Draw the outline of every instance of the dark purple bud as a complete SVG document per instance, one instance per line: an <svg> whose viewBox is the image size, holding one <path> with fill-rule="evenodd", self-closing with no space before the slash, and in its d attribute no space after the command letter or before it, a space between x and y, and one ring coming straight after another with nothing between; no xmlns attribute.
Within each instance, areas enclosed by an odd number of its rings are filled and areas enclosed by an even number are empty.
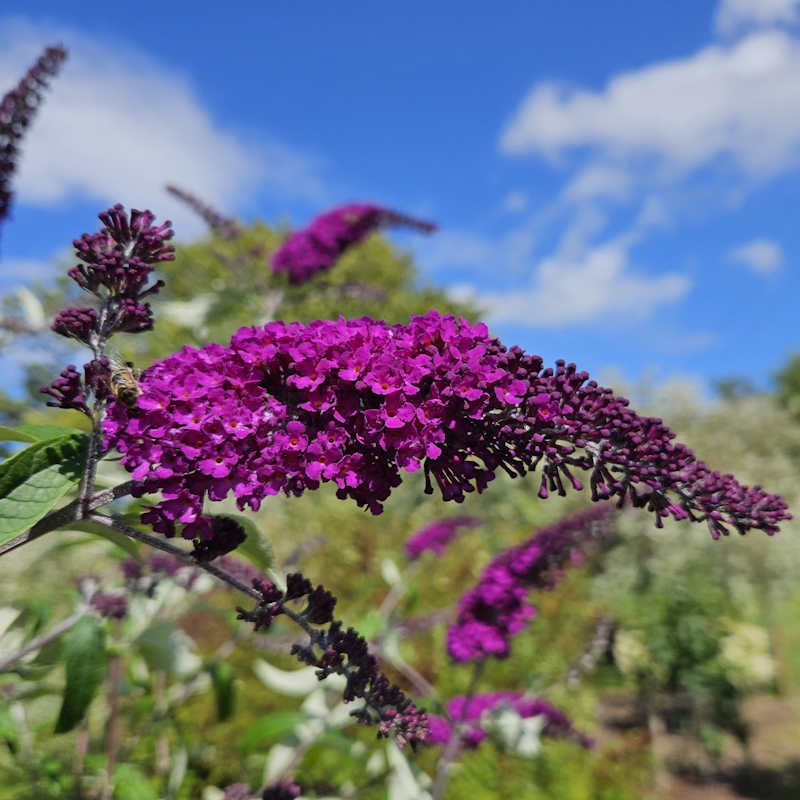
<svg viewBox="0 0 800 800"><path fill-rule="evenodd" d="M73 338L91 346L97 335L97 311L93 308L69 308L60 312L55 318L51 327L53 331L63 336Z"/></svg>
<svg viewBox="0 0 800 800"><path fill-rule="evenodd" d="M98 591L91 597L90 604L93 609L103 617L121 619L126 616L128 608L127 596L123 593L119 593L115 594Z"/></svg>
<svg viewBox="0 0 800 800"><path fill-rule="evenodd" d="M285 780L282 780L271 784L266 787L261 796L262 800L294 800L301 795L301 787L293 782Z"/></svg>
<svg viewBox="0 0 800 800"><path fill-rule="evenodd" d="M234 550L246 540L246 535L243 528L237 521L230 517L219 516L211 518L208 538L198 538L194 540L194 548L191 554L197 561L207 563Z"/></svg>
<svg viewBox="0 0 800 800"><path fill-rule="evenodd" d="M42 387L41 392L50 396L55 399L47 402L48 406L66 409L77 409L91 418L91 413L87 404L82 378L74 365L69 365L66 369L61 372L59 377L48 387Z"/></svg>

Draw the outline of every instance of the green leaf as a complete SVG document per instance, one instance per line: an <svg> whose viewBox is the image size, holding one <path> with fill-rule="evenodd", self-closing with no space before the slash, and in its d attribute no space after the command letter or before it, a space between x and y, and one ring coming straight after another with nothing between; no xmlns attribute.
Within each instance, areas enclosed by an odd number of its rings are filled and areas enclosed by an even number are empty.
<svg viewBox="0 0 800 800"><path fill-rule="evenodd" d="M219 662L209 665L208 671L210 675L215 696L218 721L223 721L229 718L234 713L236 695L235 672L228 662Z"/></svg>
<svg viewBox="0 0 800 800"><path fill-rule="evenodd" d="M202 666L194 652L194 646L190 637L170 620L162 619L153 622L133 641L150 669L163 671L169 674L183 674L194 671L199 670Z"/></svg>
<svg viewBox="0 0 800 800"><path fill-rule="evenodd" d="M382 614L376 609L371 609L354 624L355 630L368 641L375 637L386 625L386 620Z"/></svg>
<svg viewBox="0 0 800 800"><path fill-rule="evenodd" d="M10 457L0 465L0 544L7 542L28 529L45 516L62 496L66 494L80 479L84 465L88 436L84 434L67 434L60 437L33 444Z"/></svg>
<svg viewBox="0 0 800 800"><path fill-rule="evenodd" d="M11 753L16 753L19 737L17 727L8 709L4 707L0 707L0 739L7 747Z"/></svg>
<svg viewBox="0 0 800 800"><path fill-rule="evenodd" d="M250 726L240 739L239 746L248 753L261 743L264 739L281 737L293 732L296 727L307 719L304 713L297 711L278 711L263 716Z"/></svg>
<svg viewBox="0 0 800 800"><path fill-rule="evenodd" d="M244 515L232 513L227 513L213 516L232 519L242 527L247 538L236 550L261 570L266 571L272 569L275 563L275 556L270 542L259 529L252 519Z"/></svg>
<svg viewBox="0 0 800 800"><path fill-rule="evenodd" d="M145 773L132 764L119 764L114 773L114 799L119 800L158 800L158 794L151 786Z"/></svg>
<svg viewBox="0 0 800 800"><path fill-rule="evenodd" d="M31 443L40 442L61 437L67 434L82 434L80 430L75 428L40 424L31 424L12 427L0 425L0 441L11 441Z"/></svg>
<svg viewBox="0 0 800 800"><path fill-rule="evenodd" d="M55 733L62 733L73 729L84 716L105 675L107 658L105 629L101 620L91 614L87 614L78 621L64 638L64 656L66 671L66 680L60 713L55 729Z"/></svg>

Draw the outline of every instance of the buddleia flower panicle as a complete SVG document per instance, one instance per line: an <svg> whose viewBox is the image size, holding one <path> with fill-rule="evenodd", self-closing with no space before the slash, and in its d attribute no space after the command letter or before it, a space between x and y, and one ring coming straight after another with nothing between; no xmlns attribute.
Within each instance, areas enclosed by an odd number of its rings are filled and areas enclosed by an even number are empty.
<svg viewBox="0 0 800 800"><path fill-rule="evenodd" d="M606 504L592 507L583 512L541 529L529 539L504 551L494 558L483 571L477 585L462 595L457 604L457 619L447 630L447 648L449 655L457 662L481 660L491 657L504 658L509 655L512 637L523 630L536 613L536 608L527 600L531 590L550 590L560 581L566 567L582 558L587 546L608 534L613 527L614 507Z"/></svg>
<svg viewBox="0 0 800 800"><path fill-rule="evenodd" d="M422 220L370 203L354 203L334 208L318 216L306 227L290 234L272 256L272 264L274 273L286 273L291 284L302 284L318 273L331 268L349 247L361 241L378 228L395 225L402 225L427 233L435 231L436 224Z"/></svg>
<svg viewBox="0 0 800 800"><path fill-rule="evenodd" d="M202 503L234 496L239 508L257 510L266 497L277 494L298 495L327 481L336 483L339 498L349 498L377 514L404 472L423 470L427 494L437 485L444 499L462 502L468 492L483 491L500 469L514 477L539 469L539 497L584 487L577 474L587 472L592 501L614 500L650 510L660 527L666 517L707 521L713 536L756 528L772 535L789 515L784 501L758 487L746 487L706 466L658 419L639 416L626 401L563 360L546 369L541 359L489 336L486 327L432 311L401 326L363 319L293 323L276 322L238 330L228 346L213 343L197 350L187 347L147 369L135 410L113 401L104 422L107 445L121 452L121 463L133 476L138 494L161 492L162 498L142 519L170 537L181 527L190 540L203 528Z"/></svg>
<svg viewBox="0 0 800 800"><path fill-rule="evenodd" d="M253 610L237 609L239 618L251 623L256 631L269 628L276 617L286 613L304 629L309 638L308 644L294 644L291 652L300 662L316 667L319 681L333 674L345 676L346 682L343 697L345 703L363 699L363 705L350 713L356 720L366 725L377 725L379 738L391 736L401 749L407 744L414 748L428 737L427 714L416 707L400 688L390 682L379 670L376 658L370 653L366 640L351 628L344 629L343 624L332 615L337 599L320 585L315 587L300 572L287 575L285 592L264 578L253 580L253 586L262 597ZM292 612L286 604L299 602L303 606L300 612Z"/></svg>
<svg viewBox="0 0 800 800"><path fill-rule="evenodd" d="M0 102L0 224L8 217L13 196L12 179L17 167L19 152L19 145L44 98L44 90L48 88L49 79L57 75L67 55L66 50L59 45L47 47L14 89L8 92Z"/></svg>
<svg viewBox="0 0 800 800"><path fill-rule="evenodd" d="M592 739L576 730L565 713L541 698L527 696L519 692L505 691L497 691L475 694L468 697L460 694L446 702L447 717L430 714L430 735L427 742L432 745L449 743L457 728L460 741L467 747L476 748L488 735L483 726L490 712L506 709L512 710L522 718L543 717L542 735L571 740L586 748L591 748L594 743Z"/></svg>
<svg viewBox="0 0 800 800"><path fill-rule="evenodd" d="M211 206L204 202L197 196L172 184L167 184L166 191L184 203L202 219L213 233L223 239L232 240L241 235L242 230L236 221L221 214Z"/></svg>
<svg viewBox="0 0 800 800"><path fill-rule="evenodd" d="M434 521L410 537L405 544L405 555L410 560L417 560L426 549L433 552L437 558L442 557L446 548L456 537L462 528L473 528L481 525L481 520L475 517L463 516L455 516Z"/></svg>
<svg viewBox="0 0 800 800"><path fill-rule="evenodd" d="M133 209L129 214L118 204L98 215L103 225L99 232L82 236L74 241L78 262L67 274L96 301L94 306L66 308L57 314L51 326L56 333L81 342L93 351L94 358L84 366L85 379L81 382L73 366L71 372L42 390L57 400L47 404L67 408L77 408L92 416L85 396L92 394L96 402L105 401L109 394L109 383L112 373L111 363L102 353L110 337L120 332L137 333L152 329L152 315L149 304L142 299L156 293L163 285L163 281L149 282L155 264L174 259L174 248L169 242L173 235L170 221L155 227L153 212ZM73 381L68 392L64 381Z"/></svg>

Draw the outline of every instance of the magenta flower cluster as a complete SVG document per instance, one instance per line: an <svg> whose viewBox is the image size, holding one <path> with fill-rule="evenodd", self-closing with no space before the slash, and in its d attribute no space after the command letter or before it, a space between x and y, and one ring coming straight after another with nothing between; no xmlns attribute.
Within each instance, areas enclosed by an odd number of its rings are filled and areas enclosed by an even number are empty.
<svg viewBox="0 0 800 800"><path fill-rule="evenodd" d="M0 102L0 223L8 217L13 194L11 180L16 169L20 143L32 121L44 97L44 91L48 86L49 79L57 75L67 55L62 46L52 46L46 48L42 54L23 77L15 88L8 92Z"/></svg>
<svg viewBox="0 0 800 800"><path fill-rule="evenodd" d="M457 662L480 660L490 657L505 658L510 654L511 638L525 628L528 622L536 613L536 608L527 600L530 590L551 590L561 578L565 567L582 558L586 545L609 532L612 525L613 508L607 504L593 507L540 530L529 539L504 551L493 559L484 570L477 585L462 595L457 604L457 618L447 631L447 652Z"/></svg>
<svg viewBox="0 0 800 800"><path fill-rule="evenodd" d="M592 739L576 731L567 715L541 698L529 697L517 692L507 691L494 691L467 696L459 695L446 702L447 717L429 714L430 733L428 739L428 744L447 744L457 729L461 743L473 749L488 737L481 724L487 713L503 708L513 710L522 718L544 716L542 734L550 737L569 739L587 748L593 745Z"/></svg>
<svg viewBox="0 0 800 800"><path fill-rule="evenodd" d="M316 217L307 227L292 233L273 254L272 263L274 273L286 272L291 284L302 284L321 271L329 269L350 246L361 241L377 228L392 225L403 225L425 232L431 232L437 228L433 223L417 219L370 203L355 203L334 208Z"/></svg>
<svg viewBox="0 0 800 800"><path fill-rule="evenodd" d="M424 470L428 494L436 482L445 500L463 501L466 492L482 491L501 468L514 477L540 467L539 497L583 487L574 472L588 471L592 500L618 499L653 511L659 525L666 516L708 521L713 535L756 528L772 534L789 515L784 501L758 487L743 487L731 476L711 471L657 419L639 416L621 399L563 360L547 370L540 359L490 337L485 326L433 312L394 327L371 319L284 323L239 329L228 347L213 343L197 350L187 347L150 367L143 376L136 409L112 402L104 424L107 447L115 447L137 484L137 493L162 492L162 500L142 517L158 531L171 536L182 523L186 538L203 536L208 524L201 519L204 499L221 500L232 492L240 508L258 509L264 498L281 492L297 495L326 481L335 482L339 498L350 498L377 514L404 471Z"/></svg>
<svg viewBox="0 0 800 800"><path fill-rule="evenodd" d="M443 555L445 548L458 534L464 528L474 528L481 524L481 520L475 517L463 516L455 516L434 521L410 537L405 544L405 552L408 560L417 560L425 550L431 550L439 559Z"/></svg>

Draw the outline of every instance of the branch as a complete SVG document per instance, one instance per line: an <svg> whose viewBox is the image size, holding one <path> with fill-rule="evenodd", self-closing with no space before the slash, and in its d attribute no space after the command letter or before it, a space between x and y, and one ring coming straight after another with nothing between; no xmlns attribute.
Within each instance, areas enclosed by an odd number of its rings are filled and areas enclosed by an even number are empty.
<svg viewBox="0 0 800 800"><path fill-rule="evenodd" d="M110 489L92 495L88 500L85 506L86 515L81 513L81 498L77 498L65 506L50 513L34 525L31 529L0 546L0 556L36 539L51 531L67 526L70 522L74 522L86 517L90 511L107 504L118 498L129 495L132 489L136 485L135 481L127 481Z"/></svg>
<svg viewBox="0 0 800 800"><path fill-rule="evenodd" d="M32 639L23 647L0 661L0 673L7 672L11 666L28 654L37 650L43 647L60 636L75 625L86 613L85 607L80 609L48 631Z"/></svg>

